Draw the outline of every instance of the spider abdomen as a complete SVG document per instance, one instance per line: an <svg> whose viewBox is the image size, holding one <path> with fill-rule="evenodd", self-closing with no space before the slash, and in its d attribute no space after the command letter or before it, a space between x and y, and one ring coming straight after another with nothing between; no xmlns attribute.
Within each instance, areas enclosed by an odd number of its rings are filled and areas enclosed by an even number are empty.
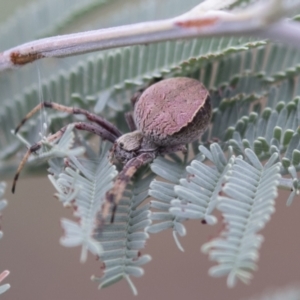
<svg viewBox="0 0 300 300"><path fill-rule="evenodd" d="M159 146L170 146L184 144L188 143L198 138L208 126L212 111L209 94L206 88L197 80L189 78L180 77L163 80L151 86L145 90L135 105L134 113L134 117L137 128L143 133L144 138Z"/></svg>

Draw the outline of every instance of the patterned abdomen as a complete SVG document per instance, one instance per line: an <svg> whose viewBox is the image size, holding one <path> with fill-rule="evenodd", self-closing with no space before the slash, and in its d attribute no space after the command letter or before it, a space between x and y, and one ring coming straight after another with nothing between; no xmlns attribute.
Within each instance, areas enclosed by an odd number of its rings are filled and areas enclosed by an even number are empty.
<svg viewBox="0 0 300 300"><path fill-rule="evenodd" d="M158 145L163 146L182 144L188 143L196 139L208 127L212 109L208 92L204 86L197 80L189 78L170 78L159 82L146 89L135 105L134 115L136 124L139 130L143 132L144 137Z"/></svg>

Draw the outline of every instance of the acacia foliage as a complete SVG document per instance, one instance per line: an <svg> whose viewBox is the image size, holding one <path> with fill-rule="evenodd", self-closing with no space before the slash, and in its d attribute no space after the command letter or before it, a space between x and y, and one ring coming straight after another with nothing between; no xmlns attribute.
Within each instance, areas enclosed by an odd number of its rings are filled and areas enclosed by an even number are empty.
<svg viewBox="0 0 300 300"><path fill-rule="evenodd" d="M2 104L0 110L0 172L13 172L18 161L9 159L24 147L24 139L30 144L39 139L40 124L46 121L49 131L54 132L72 119L65 114L53 111L46 112L34 118L23 127L21 132L22 138L18 139L10 132L27 112L43 99L52 99L65 105L80 106L104 115L118 126L124 132L128 130L120 117L129 108L130 98L138 89L145 88L153 79L183 76L195 78L203 82L210 91L214 111L210 126L199 142L190 145L194 150L194 158L174 156L156 159L151 165L151 172L147 169L134 178L127 190L114 225L104 227L99 236L94 235L94 224L97 208L106 189L98 189L96 194L87 193L94 187L110 187L116 172L114 168L108 161L105 150L95 154L80 136L74 136L71 130L67 130L61 142L65 144L46 145L40 158L68 157L68 168L63 167L66 161L58 160L51 162L52 179L64 204L68 203L76 208L77 222L62 220L66 235L61 241L65 246L81 245L83 249L81 260L86 258L86 249L100 256L105 263L106 273L100 281L100 286L106 286L125 277L135 292L130 276L141 276L143 272L141 265L150 261L150 255L139 256L149 235L171 227L178 247L182 249L178 237L186 233L183 223L188 219L197 218L210 225L217 223L214 212L217 208L223 215L226 228L217 239L203 246L203 250L219 264L210 271L212 276L228 275L227 285L233 286L238 278L245 282L250 280L258 258L258 250L264 238L256 233L263 227L273 211L278 184L292 189L288 204L298 194L299 182L297 177L300 161L300 134L299 130L300 110L298 81L300 52L295 49L250 37L214 37L134 46L66 59L61 63L40 62L38 70L43 76L37 80L37 70L35 66L29 66L17 71L0 74L0 90ZM50 5L55 12L55 2L41 1L21 13L30 21L24 24L23 19L16 15L0 32L0 41L4 40L19 28L24 27L24 33L20 32L21 40L30 40L49 33L56 34L69 28L70 24L76 28L75 16L81 16L86 22L86 28L94 26L93 20L89 20L89 12L97 8L99 21L98 28L133 22L169 17L183 12L197 4L197 0L178 1L165 1L147 0L138 5L129 2L117 12L112 8L115 1L88 1L78 3L71 12L59 11L50 23L44 23L42 18L31 18L39 11L45 11L45 6ZM98 161L100 169L86 162L82 163L81 150L85 149L85 158L93 162ZM34 26L40 29L36 36L26 33L26 27ZM237 1L230 9L243 5L247 5L248 1ZM80 182L86 189L76 190L74 182ZM154 197L149 204L144 204L149 194ZM288 175L287 181L282 182L279 175ZM166 180L153 179L153 173ZM35 156L29 164L35 167ZM243 242L251 240L251 247Z"/></svg>

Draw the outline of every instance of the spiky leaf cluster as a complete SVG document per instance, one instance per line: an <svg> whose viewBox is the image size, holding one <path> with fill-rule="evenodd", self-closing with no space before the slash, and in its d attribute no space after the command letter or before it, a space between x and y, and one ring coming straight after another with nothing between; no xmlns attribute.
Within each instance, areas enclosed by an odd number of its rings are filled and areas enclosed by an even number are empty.
<svg viewBox="0 0 300 300"><path fill-rule="evenodd" d="M167 229L172 229L174 239L178 247L182 251L184 251L178 239L177 235L182 236L186 235L186 230L182 222L185 218L176 217L171 213L169 211L171 207L171 200L177 196L174 189L175 185L179 183L180 179L185 173L185 160L180 159L178 156L172 156L173 160L167 160L166 158L158 157L151 165L151 170L157 175L168 182L157 180L153 180L150 186L149 195L155 198L155 200L151 200L150 204L153 211L151 215L151 220L155 221L155 224L151 224L151 226L147 227L147 232L152 233L157 233Z"/></svg>
<svg viewBox="0 0 300 300"><path fill-rule="evenodd" d="M174 223L177 219L181 221L189 219L201 219L204 223L215 224L218 219L211 214L216 207L221 211L226 227L219 237L202 246L204 251L209 254L210 259L216 261L220 264L210 269L210 275L215 276L228 275L227 285L231 287L235 285L238 278L247 283L252 277L251 271L255 270L258 257L258 251L264 238L256 233L262 229L274 211L274 200L277 195L277 186L279 182L281 165L278 161L278 153L274 153L268 162L263 166L253 151L249 149L245 150L245 161L242 156L235 157L230 147L227 159L218 144L211 144L210 150L202 146L198 147L201 154L186 167L186 172L175 172L180 168L165 159L158 161L158 168L154 162L153 172L172 182L168 183L155 181L149 194L166 203L158 202L156 206L162 208L162 213L156 213L160 218L161 223L152 226L161 230L169 228L175 228ZM206 157L212 164L208 165L204 163ZM179 174L178 178L174 181L174 174ZM175 181L181 184L176 186ZM225 193L227 196L219 196ZM182 178L178 179L181 174Z"/></svg>
<svg viewBox="0 0 300 300"><path fill-rule="evenodd" d="M104 273L101 278L93 277L94 281L99 282L99 288L103 288L109 286L122 279L126 279L135 295L137 291L130 277L141 277L144 273L142 266L151 260L151 255L142 255L141 251L145 246L146 241L150 236L144 231L151 223L150 214L151 216L150 204L141 205L148 196L149 185L153 177L150 173L141 173L133 181L127 188L123 198L118 206L115 217L114 223L110 223L110 215L103 227L101 225L98 230L99 234L97 239L101 244L103 250L99 255L104 267Z"/></svg>
<svg viewBox="0 0 300 300"><path fill-rule="evenodd" d="M225 185L222 190L226 195L218 197L218 208L222 213L226 227L219 237L203 245L202 250L209 255L210 259L217 262L219 265L212 267L209 271L210 275L216 277L227 275L227 285L231 287L235 286L238 279L246 283L252 278L252 271L256 270L256 263L258 259L258 251L264 238L256 233L263 228L274 211L275 198L277 197L277 187L280 177L280 163L275 163L278 159L278 154L274 153L265 165L263 166L253 151L247 148L245 152L247 161L244 160L240 157L235 158L232 168Z"/></svg>
<svg viewBox="0 0 300 300"><path fill-rule="evenodd" d="M177 198L171 201L172 206L169 211L176 216L188 219L200 219L204 223L212 225L217 223L217 218L212 214L218 203L218 196L221 191L226 175L232 167L234 161L232 158L226 159L222 149L218 144L212 144L210 147L210 151L206 148L200 145L199 149L202 154L199 158L192 161L189 166L185 167L188 174L185 178L181 178L179 182L181 184L174 187ZM206 158L214 164L214 167L206 165L203 161Z"/></svg>

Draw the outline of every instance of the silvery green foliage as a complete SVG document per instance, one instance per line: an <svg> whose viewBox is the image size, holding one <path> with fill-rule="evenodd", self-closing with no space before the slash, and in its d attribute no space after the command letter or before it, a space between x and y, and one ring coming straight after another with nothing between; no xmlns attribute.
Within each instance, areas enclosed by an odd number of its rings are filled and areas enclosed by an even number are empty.
<svg viewBox="0 0 300 300"><path fill-rule="evenodd" d="M151 224L150 214L151 216L150 203L141 205L146 199L148 195L149 184L153 178L152 174L142 172L132 182L127 188L122 199L119 204L115 216L114 223L110 223L110 215L107 219L106 223L98 228L99 234L97 239L101 244L103 250L99 255L104 267L104 275L100 278L93 277L93 281L99 282L99 288L107 287L124 278L129 284L134 294L137 294L137 290L132 282L130 277L140 277L145 273L141 266L147 263L151 260L151 256L147 255L141 255L141 251L145 246L146 241L149 236L144 230Z"/></svg>
<svg viewBox="0 0 300 300"><path fill-rule="evenodd" d="M109 153L107 145L104 145L98 159L79 159L73 155L68 155L67 167L62 172L57 175L48 175L50 179L57 191L56 196L61 201L64 206L71 206L75 208L74 213L74 217L79 218L79 222L72 221L67 219L62 219L61 224L64 231L64 235L60 241L62 245L67 247L82 246L80 262L86 261L88 249L92 253L99 256L102 250L102 245L93 237L96 224L96 217L102 205L106 192L113 186L113 180L117 174L115 166L111 164L108 157ZM71 132L66 132L63 137L71 135ZM54 173L52 164L52 173Z"/></svg>
<svg viewBox="0 0 300 300"><path fill-rule="evenodd" d="M186 230L182 222L185 218L177 217L171 214L169 210L171 207L171 200L177 196L174 189L175 185L179 183L180 178L185 174L185 162L175 155L175 161L167 160L166 158L160 157L156 158L151 165L151 169L155 174L168 181L168 182L156 180L152 181L150 186L149 195L156 199L150 201L151 208L155 210L151 214L151 220L158 221L154 224L152 224L147 228L147 232L152 233L157 233L170 228L173 230L173 236L178 248L182 251L184 251L178 239L177 235L182 236L186 235Z"/></svg>
<svg viewBox="0 0 300 300"><path fill-rule="evenodd" d="M155 200L150 201L152 209L159 210L152 213L151 219L159 222L150 226L146 230L151 233L156 233L166 229L172 228L175 241L179 249L184 251L176 235L183 236L187 233L182 221L189 219L199 219L206 223L213 225L218 221L212 213L217 204L217 200L218 194L221 190L226 175L232 166L233 159L226 160L223 151L218 144L211 144L211 151L202 146L198 147L202 155L198 155L198 158L194 160L186 168L185 160L173 161L159 157L151 164L151 168L154 173L164 179L164 181L155 180L151 183L149 193ZM218 167L212 167L208 166L202 162L206 157Z"/></svg>
<svg viewBox="0 0 300 300"><path fill-rule="evenodd" d="M274 206L277 195L277 187L280 177L280 162L278 162L278 153L273 154L263 167L258 158L252 150L246 149L245 151L247 162L241 157L236 157L230 174L225 185L222 190L227 196L218 196L218 208L222 213L226 227L219 237L207 243L202 246L202 251L208 254L211 260L215 261L219 264L209 269L209 274L214 277L227 276L227 285L231 287L235 286L238 279L246 283L248 283L252 277L252 271L256 270L256 264L259 255L258 252L264 237L256 233L263 228L275 209Z"/></svg>
<svg viewBox="0 0 300 300"><path fill-rule="evenodd" d="M198 147L202 154L199 158L192 161L189 166L186 167L187 175L179 181L180 185L177 185L173 188L177 197L171 201L171 205L170 212L178 217L189 219L199 219L203 222L212 225L217 224L217 218L212 214L218 203L218 196L221 190L226 177L234 162L234 157L229 153L229 159L226 158L222 149L218 144L215 143L210 146L210 151L203 146ZM208 165L203 162L205 157L215 165L213 166Z"/></svg>
<svg viewBox="0 0 300 300"><path fill-rule="evenodd" d="M283 166L287 168L292 164L298 167L299 163L299 132L298 134L299 121L298 116L300 112L300 106L299 99L297 98L286 104L283 102L279 102L275 108L267 107L259 114L253 111L249 116L245 116L238 120L235 126L232 136L233 138L229 141L238 151L243 152L244 148L251 147L259 157L261 159L267 158L274 152L284 153L283 162ZM228 131L232 130L230 127Z"/></svg>
<svg viewBox="0 0 300 300"><path fill-rule="evenodd" d="M190 163L185 172L178 172L179 166L165 159L156 160L152 165L152 170L170 183L155 181L151 184L150 195L161 201L152 201L157 209L161 208L162 212L155 212L161 222L152 226L161 230L169 228L175 228L174 221L177 217L181 221L188 219L200 219L209 224L214 224L218 221L212 213L216 206L222 213L226 227L220 238L212 241L203 246L204 251L208 253L211 259L216 260L220 265L212 268L210 272L212 276L228 275L228 286L234 286L237 278L245 282L249 281L252 275L250 271L256 268L255 263L258 257L258 250L262 241L262 236L255 234L258 230L262 229L274 210L274 199L277 195L277 186L280 175L280 163L273 164L278 160L278 153L272 155L267 164L263 167L254 152L249 149L244 150L248 163L240 156L236 158L230 148L227 159L220 146L215 143L210 146L210 150L202 146L199 147L201 155ZM205 157L214 165L203 163ZM221 192L225 193L230 197L220 196ZM181 173L184 177L178 180ZM180 185L173 184L176 180ZM179 174L178 179L174 178Z"/></svg>
<svg viewBox="0 0 300 300"><path fill-rule="evenodd" d="M235 127L229 127L228 131L232 137L229 142L238 153L243 153L246 148L251 148L261 160L268 158L274 153L281 153L281 175L289 174L293 181L289 185L292 191L287 201L287 205L291 204L295 195L298 195L299 181L297 177L297 173L300 169L300 135L299 126L300 104L299 97L294 98L294 100L286 103L282 101L278 102L276 106L272 109L272 105L275 101L276 97L280 97L281 93L281 89L286 87L281 85L278 89L271 91L268 100L270 106L265 108L260 114L253 112L248 116L244 116L236 122Z"/></svg>
<svg viewBox="0 0 300 300"><path fill-rule="evenodd" d="M0 182L0 211L2 211L7 205L7 200L3 199L2 199L4 195L6 187L6 183L4 182ZM4 284L0 286L0 294L2 294L7 291L10 287L10 284ZM8 277L9 272L10 271L5 271L0 274L0 283L7 275ZM2 230L1 232L0 230L0 239L2 238L3 234Z"/></svg>

